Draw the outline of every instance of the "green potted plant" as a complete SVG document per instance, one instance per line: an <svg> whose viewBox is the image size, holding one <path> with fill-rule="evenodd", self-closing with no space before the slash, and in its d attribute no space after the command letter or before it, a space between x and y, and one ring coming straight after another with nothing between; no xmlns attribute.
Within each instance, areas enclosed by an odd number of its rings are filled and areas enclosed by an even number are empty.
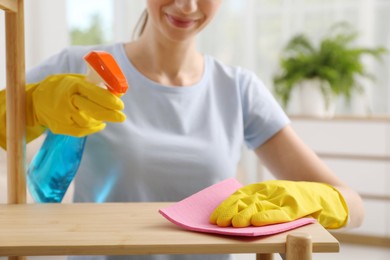
<svg viewBox="0 0 390 260"><path fill-rule="evenodd" d="M351 98L352 94L357 91L361 92L363 88L359 82L358 77L374 79L374 76L367 72L362 60L362 56L371 56L378 59L387 51L384 47L372 48L357 47L353 45L359 34L347 23L339 23L331 27L329 31L320 41L319 45L315 46L305 34L299 34L293 37L287 44L282 53L280 60L280 71L273 77L274 89L276 96L280 98L282 105L286 108L290 100L293 90L299 86L303 88L305 86L302 91L306 92L319 89L324 107L329 109L331 102L335 97L344 96L348 102ZM306 112L314 114L316 109ZM315 102L318 106L319 101Z"/></svg>

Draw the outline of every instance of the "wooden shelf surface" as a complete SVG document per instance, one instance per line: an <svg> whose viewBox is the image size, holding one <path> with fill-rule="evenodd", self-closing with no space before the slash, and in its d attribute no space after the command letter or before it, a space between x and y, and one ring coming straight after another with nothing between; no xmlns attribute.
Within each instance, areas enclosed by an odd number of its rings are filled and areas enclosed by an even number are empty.
<svg viewBox="0 0 390 260"><path fill-rule="evenodd" d="M169 203L122 203L86 204L77 203L73 204L12 204L0 205L0 256L74 255L119 255L142 254L198 254L229 253L258 253L262 254L277 253L285 253L285 244L287 233L306 233L312 236L313 252L339 252L339 243L330 233L317 223L304 226L294 230L266 237L249 238L218 235L187 231L171 223L158 213L158 209L169 205Z"/></svg>
<svg viewBox="0 0 390 260"><path fill-rule="evenodd" d="M0 9L6 11L17 12L18 10L17 1L13 0L0 0Z"/></svg>
<svg viewBox="0 0 390 260"><path fill-rule="evenodd" d="M292 114L288 114L289 118L293 120L317 121L333 121L360 122L382 122L389 123L390 121L390 115L386 114L369 115L363 116L365 115L359 116L361 115L337 115L330 117L314 116L308 115Z"/></svg>

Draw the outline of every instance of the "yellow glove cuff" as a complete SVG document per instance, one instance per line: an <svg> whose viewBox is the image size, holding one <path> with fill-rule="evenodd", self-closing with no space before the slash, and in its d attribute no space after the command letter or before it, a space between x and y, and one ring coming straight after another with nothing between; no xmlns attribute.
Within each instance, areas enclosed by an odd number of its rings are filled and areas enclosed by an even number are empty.
<svg viewBox="0 0 390 260"><path fill-rule="evenodd" d="M347 226L348 222L350 221L349 210L346 202L342 194L336 188L331 185L325 183L321 183L329 187L335 191L338 195L340 203L340 207L339 210L334 210L337 211L332 214L328 215L323 214L319 216L318 221L321 224L326 228L329 229L339 229L339 228ZM334 216L339 216L335 219ZM338 218L341 221L337 221ZM332 221L328 220L332 219ZM332 216L329 215L334 215ZM343 219L344 216L344 221Z"/></svg>

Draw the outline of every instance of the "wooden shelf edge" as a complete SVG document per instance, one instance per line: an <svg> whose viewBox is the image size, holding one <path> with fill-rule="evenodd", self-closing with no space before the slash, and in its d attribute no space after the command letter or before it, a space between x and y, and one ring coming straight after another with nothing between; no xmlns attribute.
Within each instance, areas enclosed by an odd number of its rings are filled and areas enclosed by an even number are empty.
<svg viewBox="0 0 390 260"><path fill-rule="evenodd" d="M307 115L292 114L288 114L288 117L293 120L317 121L357 121L378 122L390 122L390 115L382 114L384 115L368 115L364 116L356 115L336 115L332 117L311 116Z"/></svg>
<svg viewBox="0 0 390 260"><path fill-rule="evenodd" d="M361 154L357 154L337 153L329 153L317 152L317 155L322 158L325 159L347 160L367 161L378 161L389 162L390 160L390 156L386 155L377 155Z"/></svg>
<svg viewBox="0 0 390 260"><path fill-rule="evenodd" d="M14 13L18 12L17 1L13 0L0 0L0 9L4 10L5 11L16 12Z"/></svg>
<svg viewBox="0 0 390 260"><path fill-rule="evenodd" d="M95 204L91 203L59 204L0 204L0 255L16 256L21 255L104 255L159 254L227 254L255 253L260 254L285 253L286 245L286 236L290 234L303 233L311 235L313 252L339 252L339 242L330 233L317 223L310 224L277 234L261 237L242 237L226 236L186 230L171 223L157 211L172 204L159 202L160 203L111 203Z"/></svg>
<svg viewBox="0 0 390 260"><path fill-rule="evenodd" d="M336 239L340 241L340 243L345 243L362 245L369 246L376 246L389 248L390 246L390 237L378 236L362 234L343 233L335 232L331 232L331 233Z"/></svg>

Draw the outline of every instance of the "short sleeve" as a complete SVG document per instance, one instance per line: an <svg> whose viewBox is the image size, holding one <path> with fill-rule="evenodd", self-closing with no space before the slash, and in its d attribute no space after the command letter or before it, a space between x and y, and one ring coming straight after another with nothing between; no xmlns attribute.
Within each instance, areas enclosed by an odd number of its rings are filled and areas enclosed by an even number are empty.
<svg viewBox="0 0 390 260"><path fill-rule="evenodd" d="M86 67L83 60L83 56L92 48L88 46L72 46L67 48L66 48L43 61L37 66L27 71L26 75L26 79L27 83L35 83L41 81L50 75L56 74L71 73L85 73Z"/></svg>
<svg viewBox="0 0 390 260"><path fill-rule="evenodd" d="M260 146L284 127L290 123L290 121L286 114L271 93L259 78L253 73L242 69L242 73L240 83L243 111L244 129L244 137L246 145L250 149L255 149Z"/></svg>

